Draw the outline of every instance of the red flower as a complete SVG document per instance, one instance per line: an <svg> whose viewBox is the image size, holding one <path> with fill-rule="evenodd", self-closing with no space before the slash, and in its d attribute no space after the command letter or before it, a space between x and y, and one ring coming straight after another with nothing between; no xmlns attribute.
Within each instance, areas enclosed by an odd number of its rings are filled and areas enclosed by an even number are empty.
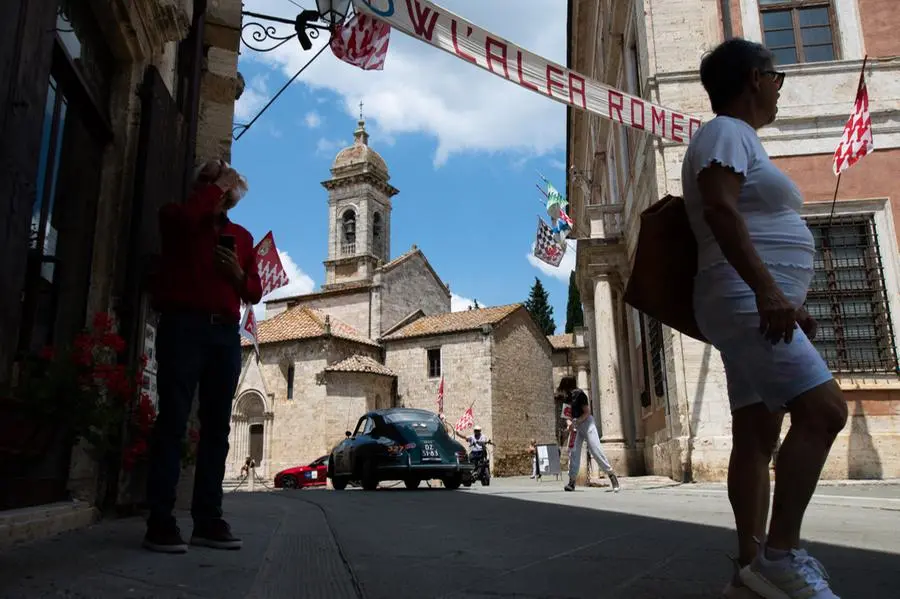
<svg viewBox="0 0 900 599"><path fill-rule="evenodd" d="M199 441L200 435L199 431L191 427L188 431L188 437L191 442L196 443Z"/></svg>
<svg viewBox="0 0 900 599"><path fill-rule="evenodd" d="M55 357L55 349L51 346L46 346L40 351L39 356L42 360L52 361Z"/></svg>
<svg viewBox="0 0 900 599"><path fill-rule="evenodd" d="M116 334L112 333L105 333L100 339L100 344L114 350L117 354L122 352L126 349L126 344L123 338Z"/></svg>

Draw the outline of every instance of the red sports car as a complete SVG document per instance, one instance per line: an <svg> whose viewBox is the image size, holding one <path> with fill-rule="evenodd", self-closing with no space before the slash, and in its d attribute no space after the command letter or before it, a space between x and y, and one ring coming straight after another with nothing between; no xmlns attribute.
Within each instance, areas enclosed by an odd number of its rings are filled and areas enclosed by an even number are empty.
<svg viewBox="0 0 900 599"><path fill-rule="evenodd" d="M274 478L274 484L275 488L284 488L288 489L324 486L327 484L327 463L329 456L327 455L319 458L308 465L289 468L277 473Z"/></svg>

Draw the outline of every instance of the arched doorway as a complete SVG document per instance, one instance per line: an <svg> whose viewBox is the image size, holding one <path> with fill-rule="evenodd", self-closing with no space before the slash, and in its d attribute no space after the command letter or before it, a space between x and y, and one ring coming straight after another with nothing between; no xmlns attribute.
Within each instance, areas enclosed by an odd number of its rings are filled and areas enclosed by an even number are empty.
<svg viewBox="0 0 900 599"><path fill-rule="evenodd" d="M250 391L241 395L236 401L232 418L232 429L229 441L231 446L228 463L228 468L232 476L239 476L240 471L247 457L253 459L256 465L257 474L261 476L267 476L269 456L268 445L272 415L267 409L266 401L261 393L254 391Z"/></svg>

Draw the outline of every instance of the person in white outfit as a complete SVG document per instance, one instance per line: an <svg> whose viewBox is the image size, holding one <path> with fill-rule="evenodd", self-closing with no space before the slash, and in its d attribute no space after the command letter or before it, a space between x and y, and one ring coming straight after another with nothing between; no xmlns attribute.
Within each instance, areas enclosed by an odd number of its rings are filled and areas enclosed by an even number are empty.
<svg viewBox="0 0 900 599"><path fill-rule="evenodd" d="M822 565L800 548L800 526L834 439L846 424L848 413L844 396L823 359L809 340L816 335L816 323L803 306L814 274L815 242L799 211L804 201L799 189L769 158L756 131L774 121L785 73L775 70L773 54L758 43L731 38L701 59L700 78L716 115L693 135L683 161L682 181L685 206L698 247L698 271L694 283L694 312L701 331L722 355L732 416L732 450L728 475L728 491L735 518L739 553L735 575L725 590L726 597L778 599L836 599ZM791 427L777 454L774 499L768 533L764 538L769 505L769 466L778 440L785 412L791 413Z"/></svg>
<svg viewBox="0 0 900 599"><path fill-rule="evenodd" d="M586 441L590 453L609 478L613 491L618 492L620 488L618 478L602 448L597 427L591 412L589 402L585 392L577 388L575 378L571 376L566 376L561 379L557 391L564 396L564 401L571 406L571 415L572 419L569 423L566 438L569 438L569 434L573 428L576 432L574 446L570 454L569 467L569 483L563 488L567 491L574 491L581 458L582 447Z"/></svg>

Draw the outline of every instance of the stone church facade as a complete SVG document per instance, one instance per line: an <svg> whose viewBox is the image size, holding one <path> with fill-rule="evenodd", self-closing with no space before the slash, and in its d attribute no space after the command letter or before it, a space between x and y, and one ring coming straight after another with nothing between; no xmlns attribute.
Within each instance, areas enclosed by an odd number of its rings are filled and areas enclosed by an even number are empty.
<svg viewBox="0 0 900 599"><path fill-rule="evenodd" d="M234 401L227 476L237 476L246 457L256 460L258 474L268 478L284 468L308 463L330 451L365 411L396 406L419 407L436 411L438 388L443 377L445 388L445 415L454 423L472 402L476 420L497 442L495 466L501 471L527 473L525 454L530 438L554 442L554 412L551 346L521 304L452 313L450 291L417 246L391 260L390 245L392 199L399 191L389 183L390 177L385 161L369 144L364 122L360 120L351 146L338 152L331 169L331 178L322 183L329 196L329 250L325 265L325 282L317 292L266 302L266 318L259 323L260 356L245 342L243 368Z"/></svg>

